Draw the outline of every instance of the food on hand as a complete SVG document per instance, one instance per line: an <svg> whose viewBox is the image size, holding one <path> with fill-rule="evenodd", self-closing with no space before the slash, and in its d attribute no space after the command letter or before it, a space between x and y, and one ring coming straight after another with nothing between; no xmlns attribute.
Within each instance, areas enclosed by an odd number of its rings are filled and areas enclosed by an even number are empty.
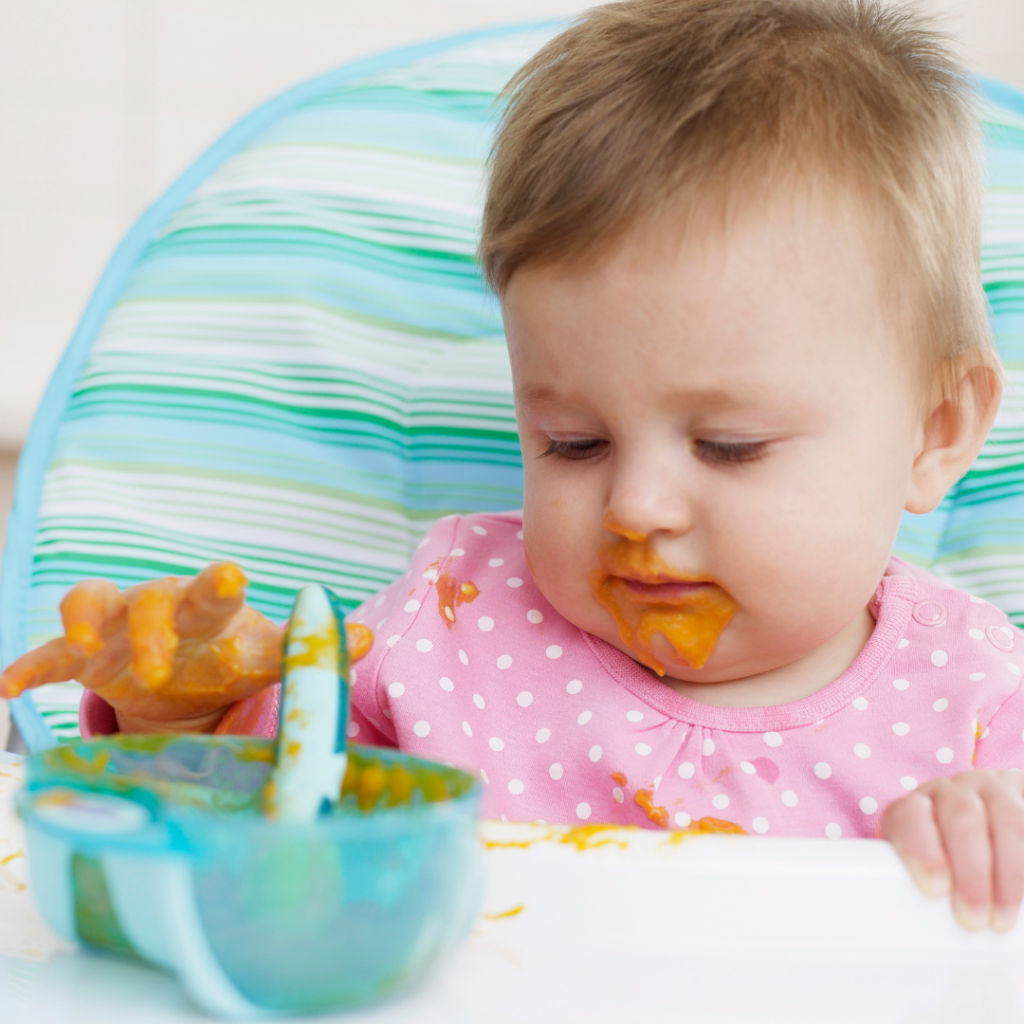
<svg viewBox="0 0 1024 1024"><path fill-rule="evenodd" d="M213 732L229 706L253 695L280 679L283 630L244 602L246 579L239 566L226 561L209 566L194 578L166 578L140 584L122 591L106 580L83 580L68 592L60 607L65 634L15 660L0 677L0 697L15 698L30 687L75 679L114 706L122 732ZM352 660L365 654L373 640L369 630L361 626L347 627Z"/></svg>

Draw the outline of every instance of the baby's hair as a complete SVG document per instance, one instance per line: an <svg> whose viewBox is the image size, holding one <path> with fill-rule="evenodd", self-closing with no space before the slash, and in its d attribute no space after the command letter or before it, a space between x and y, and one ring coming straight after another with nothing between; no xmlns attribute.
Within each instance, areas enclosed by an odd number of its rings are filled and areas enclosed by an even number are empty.
<svg viewBox="0 0 1024 1024"><path fill-rule="evenodd" d="M914 306L913 334L932 369L991 346L980 275L981 147L974 88L942 35L916 8L867 0L624 0L591 9L540 50L511 80L504 95L508 102L493 150L479 256L488 282L500 294L522 266L585 257L604 252L632 227L677 202L685 209L758 196L786 181L822 180L854 189L875 208L886 258L896 265L880 276L902 309Z"/></svg>

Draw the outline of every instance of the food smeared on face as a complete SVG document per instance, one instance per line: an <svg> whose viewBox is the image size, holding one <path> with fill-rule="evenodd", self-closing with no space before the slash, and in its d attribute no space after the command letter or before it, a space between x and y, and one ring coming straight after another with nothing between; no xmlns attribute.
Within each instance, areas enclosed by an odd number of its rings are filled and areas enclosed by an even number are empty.
<svg viewBox="0 0 1024 1024"><path fill-rule="evenodd" d="M596 600L612 615L624 643L642 663L663 677L666 668L653 652L653 636L660 634L670 645L676 657L693 668L701 668L712 654L719 638L736 610L735 602L723 589L711 580L692 577L676 572L650 547L647 536L624 528L609 513L604 520L605 528L618 535L618 539L602 546L598 551L601 567L591 574L591 584Z"/></svg>
<svg viewBox="0 0 1024 1024"><path fill-rule="evenodd" d="M445 571L439 574L436 580L436 588L438 596L438 606L441 617L450 630L456 621L456 608L463 603L470 603L479 595L480 591L473 582L469 581L461 584L449 572Z"/></svg>

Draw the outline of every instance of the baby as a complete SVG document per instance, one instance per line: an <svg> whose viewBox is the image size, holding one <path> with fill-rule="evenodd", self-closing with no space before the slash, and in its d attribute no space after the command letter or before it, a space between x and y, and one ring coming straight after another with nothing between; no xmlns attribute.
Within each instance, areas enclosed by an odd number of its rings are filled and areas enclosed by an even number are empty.
<svg viewBox="0 0 1024 1024"><path fill-rule="evenodd" d="M523 513L443 518L422 540L408 573L352 615L353 642L369 652L353 672L352 736L478 770L489 816L777 835L889 837L924 892L951 895L964 926L1012 928L1024 889L1024 695L1013 651L1020 639L1000 611L890 557L902 511L928 513L971 464L991 427L1002 389L979 278L979 143L969 86L938 35L913 14L865 0L627 0L589 11L517 73L495 148L480 253L487 277L502 299L526 473ZM242 573L221 564L192 581L162 580L124 592L95 580L72 589L62 607L67 635L15 662L0 682L6 693L71 676L87 685L82 731L206 729L274 733L280 630L245 605Z"/></svg>

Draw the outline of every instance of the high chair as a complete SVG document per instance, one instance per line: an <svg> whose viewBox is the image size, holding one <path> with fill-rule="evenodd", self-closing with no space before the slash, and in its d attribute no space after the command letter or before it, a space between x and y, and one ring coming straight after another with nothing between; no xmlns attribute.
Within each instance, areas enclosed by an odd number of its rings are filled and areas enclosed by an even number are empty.
<svg viewBox="0 0 1024 1024"><path fill-rule="evenodd" d="M0 587L0 649L5 663L60 632L58 605L67 588L85 577L107 577L122 586L168 574L193 574L209 561L232 558L249 575L251 604L280 622L302 584L323 582L350 608L399 575L428 524L446 513L508 509L521 504L521 465L499 305L483 284L474 260L486 157L500 107L495 98L514 70L561 26L545 23L476 32L363 60L311 80L271 100L233 127L140 218L112 259L46 392L22 456ZM1022 939L961 941L944 905L919 898L885 843L709 838L685 845L654 831L595 840L590 833L491 823L485 835L493 850L487 911L457 970L411 1009L387 1011L386 1021L618 1021L689 1009L692 1020L755 1020L744 994L757 987L763 1010L813 977L820 997L787 1004L785 1020L896 1020L973 970L965 999L1018 984ZM1024 625L1024 414L1017 388L1024 369L1024 94L996 82L984 81L988 203L982 269L1008 386L998 421L980 458L934 513L904 522L897 551L961 588L990 599ZM88 987L57 960L34 988L39 1021L60 1019L59 992L76 992L75 1013L101 1011L106 1022L146 1019L174 998L164 982L149 980L144 1003L124 1003L125 968L91 960ZM41 687L14 702L14 718L31 752L77 735L78 684ZM867 978L892 998L879 1002ZM576 847L599 846L578 859Z"/></svg>

